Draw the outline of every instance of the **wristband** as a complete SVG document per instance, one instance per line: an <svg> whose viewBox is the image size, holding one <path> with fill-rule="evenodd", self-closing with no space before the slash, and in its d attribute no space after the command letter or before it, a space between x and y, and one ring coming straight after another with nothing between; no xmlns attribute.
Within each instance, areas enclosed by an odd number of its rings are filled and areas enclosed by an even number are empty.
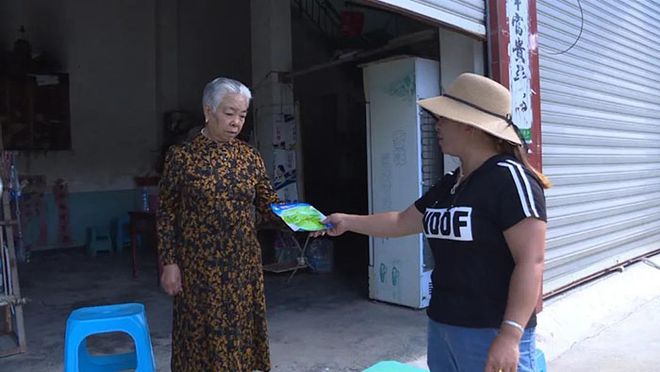
<svg viewBox="0 0 660 372"><path fill-rule="evenodd" d="M505 324L515 328L521 332L523 335L525 330L524 330L523 326L516 322L511 320L504 320L503 319L502 324Z"/></svg>

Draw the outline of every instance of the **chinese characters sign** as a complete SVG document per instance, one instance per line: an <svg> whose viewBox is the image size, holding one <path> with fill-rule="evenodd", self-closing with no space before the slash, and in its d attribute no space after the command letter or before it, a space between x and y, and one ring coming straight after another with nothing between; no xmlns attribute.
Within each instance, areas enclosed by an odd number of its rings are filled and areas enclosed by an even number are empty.
<svg viewBox="0 0 660 372"><path fill-rule="evenodd" d="M506 7L507 17L509 21L509 32L510 38L508 50L510 61L509 70L510 74L509 85L512 96L512 120L520 129L525 140L531 145L531 130L533 121L531 79L529 54L530 48L529 17L528 0L506 0Z"/></svg>

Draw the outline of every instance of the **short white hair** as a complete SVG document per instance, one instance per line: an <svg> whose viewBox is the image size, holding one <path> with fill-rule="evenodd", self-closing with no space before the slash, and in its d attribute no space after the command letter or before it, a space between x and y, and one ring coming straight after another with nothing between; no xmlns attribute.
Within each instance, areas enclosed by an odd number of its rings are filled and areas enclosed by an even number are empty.
<svg viewBox="0 0 660 372"><path fill-rule="evenodd" d="M249 104L252 97L250 89L242 83L236 80L222 77L219 77L206 84L203 93L203 106L209 106L214 113L226 94L240 94L247 98Z"/></svg>

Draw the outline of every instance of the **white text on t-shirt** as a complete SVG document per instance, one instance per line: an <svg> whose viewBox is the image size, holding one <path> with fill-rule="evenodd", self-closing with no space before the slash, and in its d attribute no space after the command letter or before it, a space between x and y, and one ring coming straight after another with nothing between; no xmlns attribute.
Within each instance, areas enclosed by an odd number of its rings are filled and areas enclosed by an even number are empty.
<svg viewBox="0 0 660 372"><path fill-rule="evenodd" d="M472 221L471 217L472 211L472 207L453 207L449 208L433 209L427 207L424 217L424 231L427 238L444 239L462 241L473 241L472 226Z"/></svg>

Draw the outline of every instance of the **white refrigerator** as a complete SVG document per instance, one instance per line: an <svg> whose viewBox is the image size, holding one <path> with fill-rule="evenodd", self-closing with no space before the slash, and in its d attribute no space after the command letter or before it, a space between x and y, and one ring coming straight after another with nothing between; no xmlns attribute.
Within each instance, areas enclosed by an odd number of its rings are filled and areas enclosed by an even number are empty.
<svg viewBox="0 0 660 372"><path fill-rule="evenodd" d="M440 74L438 61L414 57L398 57L362 65L366 100L369 204L370 213L404 210L422 195L442 174L442 156L438 147L435 131L435 119L416 104L417 100L440 95ZM422 234L396 238L370 238L369 255L369 295L371 299L417 308L428 307L431 292L430 274L433 268L433 260L425 239Z"/></svg>

